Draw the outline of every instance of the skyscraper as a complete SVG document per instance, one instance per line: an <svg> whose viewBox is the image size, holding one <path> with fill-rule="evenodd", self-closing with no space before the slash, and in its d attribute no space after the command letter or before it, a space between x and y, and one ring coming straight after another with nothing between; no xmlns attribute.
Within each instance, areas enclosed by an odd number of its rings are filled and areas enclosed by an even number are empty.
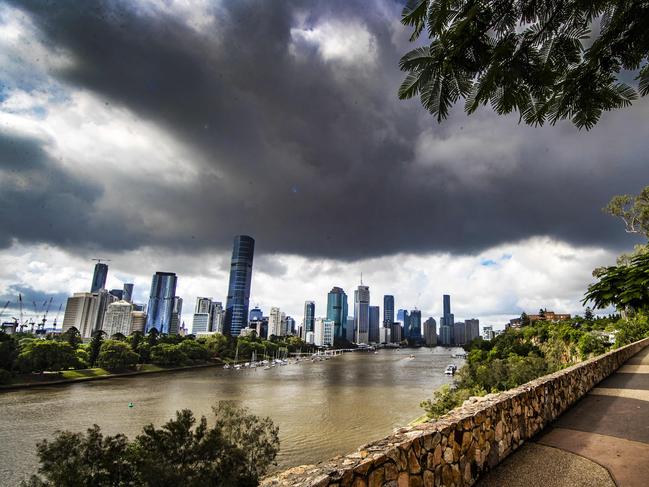
<svg viewBox="0 0 649 487"><path fill-rule="evenodd" d="M430 316L423 324L423 331L425 343L428 346L437 346L437 337L436 320Z"/></svg>
<svg viewBox="0 0 649 487"><path fill-rule="evenodd" d="M421 340L422 335L421 332L421 310L412 310L409 317L409 333L408 338L414 340Z"/></svg>
<svg viewBox="0 0 649 487"><path fill-rule="evenodd" d="M406 340L410 337L410 318L409 314L407 310L403 310L403 315L402 313L403 319L403 331L402 338Z"/></svg>
<svg viewBox="0 0 649 487"><path fill-rule="evenodd" d="M106 310L109 304L118 300L104 289L100 289L97 293L75 293L72 297L68 298L65 311L62 327L62 333L74 326L79 332L82 338L91 338L94 332L102 329L103 322Z"/></svg>
<svg viewBox="0 0 649 487"><path fill-rule="evenodd" d="M174 312L175 296L177 281L177 277L175 273L165 272L156 272L152 279L150 294L147 310L147 321L145 330L147 334L154 328L160 333L169 334L171 325L172 313Z"/></svg>
<svg viewBox="0 0 649 487"><path fill-rule="evenodd" d="M369 306L369 343L380 343L380 335L379 331L380 325L380 311L379 306Z"/></svg>
<svg viewBox="0 0 649 487"><path fill-rule="evenodd" d="M238 336L243 328L247 326L253 259L255 242L253 238L245 235L239 235L234 238L230 274L229 286L226 304L224 327L223 333L226 335Z"/></svg>
<svg viewBox="0 0 649 487"><path fill-rule="evenodd" d="M272 335L278 336L282 336L282 322L285 320L284 313L282 313L278 307L271 307L269 316L268 331L268 338Z"/></svg>
<svg viewBox="0 0 649 487"><path fill-rule="evenodd" d="M470 343L472 341L476 338L480 337L479 323L479 319L465 319L466 331L466 343Z"/></svg>
<svg viewBox="0 0 649 487"><path fill-rule="evenodd" d="M263 313L262 311L259 307L255 307L249 311L249 321L259 321L263 320Z"/></svg>
<svg viewBox="0 0 649 487"><path fill-rule="evenodd" d="M449 345L453 342L454 338L454 316L451 312L451 308L450 295L443 295L443 315L440 320L440 337L442 340L442 344ZM443 341L449 334L452 340L447 343ZM448 327L448 330L442 330L442 327Z"/></svg>
<svg viewBox="0 0 649 487"><path fill-rule="evenodd" d="M127 301L121 300L112 303L108 305L105 314L102 327L102 330L109 336L119 333L127 337L132 331L132 317L133 305Z"/></svg>
<svg viewBox="0 0 649 487"><path fill-rule="evenodd" d="M133 292L134 284L132 283L125 283L123 287L123 300L132 303Z"/></svg>
<svg viewBox="0 0 649 487"><path fill-rule="evenodd" d="M302 332L306 337L306 333L315 331L315 303L312 301L305 301L304 312L303 330Z"/></svg>
<svg viewBox="0 0 649 487"><path fill-rule="evenodd" d="M345 338L346 336L348 308L347 296L342 288L334 286L327 296L327 320L334 321L334 336L338 338Z"/></svg>
<svg viewBox="0 0 649 487"><path fill-rule="evenodd" d="M171 316L169 328L169 334L178 334L180 331L182 320L182 311L183 299L177 296L173 297L173 303Z"/></svg>
<svg viewBox="0 0 649 487"><path fill-rule="evenodd" d="M384 295L384 305L383 309L384 313L383 320L383 327L390 327L394 321L394 296L390 295Z"/></svg>
<svg viewBox="0 0 649 487"><path fill-rule="evenodd" d="M354 338L356 343L369 343L369 310L370 294L369 287L361 284L354 293Z"/></svg>
<svg viewBox="0 0 649 487"><path fill-rule="evenodd" d="M90 293L96 293L101 289L105 289L106 282L107 278L108 269L108 265L100 262L98 262L95 266L91 288Z"/></svg>

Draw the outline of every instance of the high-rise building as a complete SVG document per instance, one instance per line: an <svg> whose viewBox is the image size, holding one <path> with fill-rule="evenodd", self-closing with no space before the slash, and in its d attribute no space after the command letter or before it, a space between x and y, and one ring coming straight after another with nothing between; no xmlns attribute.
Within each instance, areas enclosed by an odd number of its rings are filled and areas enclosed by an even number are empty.
<svg viewBox="0 0 649 487"><path fill-rule="evenodd" d="M286 316L285 318L286 326L285 324L286 330L286 335L294 335L296 334L296 330L295 321L291 316Z"/></svg>
<svg viewBox="0 0 649 487"><path fill-rule="evenodd" d="M132 319L133 305L127 301L121 300L108 304L103 321L102 330L109 336L119 333L127 337L132 331Z"/></svg>
<svg viewBox="0 0 649 487"><path fill-rule="evenodd" d="M452 343L452 328L449 326L441 324L440 328L439 341L443 346L450 346Z"/></svg>
<svg viewBox="0 0 649 487"><path fill-rule="evenodd" d="M123 300L123 289L112 289L108 292L119 300Z"/></svg>
<svg viewBox="0 0 649 487"><path fill-rule="evenodd" d="M282 336L282 323L284 320L284 313L282 313L278 307L271 307L268 324L268 337L273 335L278 336Z"/></svg>
<svg viewBox="0 0 649 487"><path fill-rule="evenodd" d="M132 303L133 297L133 292L134 284L132 283L125 283L123 286L123 297L122 295L123 300Z"/></svg>
<svg viewBox="0 0 649 487"><path fill-rule="evenodd" d="M430 316L423 324L423 331L425 344L428 346L437 346L437 327L436 320Z"/></svg>
<svg viewBox="0 0 649 487"><path fill-rule="evenodd" d="M380 343L380 311L379 306L369 306L369 343Z"/></svg>
<svg viewBox="0 0 649 487"><path fill-rule="evenodd" d="M369 287L360 284L354 294L354 333L355 343L362 343L366 344L369 343L369 308L370 296Z"/></svg>
<svg viewBox="0 0 649 487"><path fill-rule="evenodd" d="M254 246L255 242L253 238L245 235L240 235L235 237L233 245L228 293L226 303L225 318L223 330L224 335L238 336L241 330L247 326L254 251Z"/></svg>
<svg viewBox="0 0 649 487"><path fill-rule="evenodd" d="M404 313L405 313L408 311L404 309L399 309L397 313L396 321L404 322L403 321Z"/></svg>
<svg viewBox="0 0 649 487"><path fill-rule="evenodd" d="M172 316L174 309L176 293L177 277L175 273L167 272L156 272L153 277L150 292L150 296L147 309L147 316L146 333L148 333L154 328L160 333L169 334L171 325Z"/></svg>
<svg viewBox="0 0 649 487"><path fill-rule="evenodd" d="M263 319L263 314L262 310L258 307L255 307L249 311L249 321L259 321Z"/></svg>
<svg viewBox="0 0 649 487"><path fill-rule="evenodd" d="M315 321L315 328L313 333L314 339L314 344L317 346L326 347L333 346L334 321L320 318Z"/></svg>
<svg viewBox="0 0 649 487"><path fill-rule="evenodd" d="M194 312L196 314L209 314L212 303L212 299L208 297L197 297Z"/></svg>
<svg viewBox="0 0 649 487"><path fill-rule="evenodd" d="M412 310L410 314L408 319L409 327L409 331L408 338L417 341L421 340L422 335L421 332L421 310Z"/></svg>
<svg viewBox="0 0 649 487"><path fill-rule="evenodd" d="M222 305L222 302L218 301L212 301L210 308L210 326L209 330L212 332L223 333L223 324L225 316L225 312Z"/></svg>
<svg viewBox="0 0 649 487"><path fill-rule="evenodd" d="M175 296L173 299L173 304L170 323L169 330L168 334L179 334L181 329L182 319L182 309L183 301L181 297Z"/></svg>
<svg viewBox="0 0 649 487"><path fill-rule="evenodd" d="M466 324L463 322L455 322L452 329L453 344L461 346L467 343L466 336Z"/></svg>
<svg viewBox="0 0 649 487"><path fill-rule="evenodd" d="M347 317L346 322L345 320L346 325L344 328L345 333L344 338L349 342L353 342L354 340L354 330L355 332L354 323L354 317Z"/></svg>
<svg viewBox="0 0 649 487"><path fill-rule="evenodd" d="M192 334L197 335L200 333L208 333L210 326L210 313L194 313L192 323Z"/></svg>
<svg viewBox="0 0 649 487"><path fill-rule="evenodd" d="M389 327L391 326L394 321L394 295L384 295L383 302L384 307L383 308L383 325Z"/></svg>
<svg viewBox="0 0 649 487"><path fill-rule="evenodd" d="M466 336L466 344L471 343L475 339L480 337L479 324L479 319L469 319L465 320Z"/></svg>
<svg viewBox="0 0 649 487"><path fill-rule="evenodd" d="M62 328L62 333L73 327L79 331L82 338L91 338L94 332L102 329L103 322L107 306L118 299L102 288L98 292L92 293L75 293L72 297L68 298L66 306Z"/></svg>
<svg viewBox="0 0 649 487"><path fill-rule="evenodd" d="M146 313L141 310L134 309L131 314L131 333L137 332L144 333L145 328L146 324ZM135 305L132 306L135 308Z"/></svg>
<svg viewBox="0 0 649 487"><path fill-rule="evenodd" d="M391 341L391 343L399 343L401 342L403 338L402 331L402 327L400 322L394 322L391 327L390 337Z"/></svg>
<svg viewBox="0 0 649 487"><path fill-rule="evenodd" d="M402 317L403 323L403 327L402 338L406 340L411 337L410 336L410 318L409 314L407 310L403 310Z"/></svg>
<svg viewBox="0 0 649 487"><path fill-rule="evenodd" d="M492 340L495 336L492 326L483 326L483 329L482 336L484 340Z"/></svg>
<svg viewBox="0 0 649 487"><path fill-rule="evenodd" d="M303 328L303 334L310 332L315 332L315 305L314 301L305 301L304 309Z"/></svg>
<svg viewBox="0 0 649 487"><path fill-rule="evenodd" d="M95 293L102 289L105 289L108 271L108 265L100 262L98 262L95 266L91 288L90 292Z"/></svg>
<svg viewBox="0 0 649 487"><path fill-rule="evenodd" d="M345 338L346 334L348 311L348 307L347 296L342 288L334 286L327 296L327 320L334 321L334 337Z"/></svg>
<svg viewBox="0 0 649 487"><path fill-rule="evenodd" d="M443 315L440 320L440 337L443 341L444 336L442 332L442 327L445 326L449 328L449 332L451 337L451 341L447 343L441 342L445 345L451 345L454 341L454 316L451 312L451 306L450 295L443 295Z"/></svg>

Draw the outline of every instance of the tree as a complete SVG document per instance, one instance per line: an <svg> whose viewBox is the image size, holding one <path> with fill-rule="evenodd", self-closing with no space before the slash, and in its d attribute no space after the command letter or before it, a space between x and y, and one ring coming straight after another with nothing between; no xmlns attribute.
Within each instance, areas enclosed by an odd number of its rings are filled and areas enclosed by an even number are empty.
<svg viewBox="0 0 649 487"><path fill-rule="evenodd" d="M143 334L139 331L135 331L128 337L127 338L127 343L129 343L131 348L135 353L139 353L139 348L142 343L143 343L144 339Z"/></svg>
<svg viewBox="0 0 649 487"><path fill-rule="evenodd" d="M99 355L105 332L101 330L96 330L92 335L92 339L89 346L89 363L91 366L95 366Z"/></svg>
<svg viewBox="0 0 649 487"><path fill-rule="evenodd" d="M205 486L242 487L257 485L259 480L272 464L279 450L278 430L269 418L260 418L227 402L220 402L213 409L216 423L210 429L204 416L197 422L190 410L177 411L176 417L157 429L152 424L145 426L142 433L131 442L123 435L103 436L97 424L85 433L58 432L53 441L44 440L37 446L40 463L39 476L33 476L29 485L68 487L133 485L155 487L178 485L193 487Z"/></svg>
<svg viewBox="0 0 649 487"><path fill-rule="evenodd" d="M592 321L594 318L593 312L592 311L590 307L587 307L584 314L584 319L588 321Z"/></svg>
<svg viewBox="0 0 649 487"><path fill-rule="evenodd" d="M45 340L35 339L24 343L16 360L18 368L23 372L27 372L59 371L78 367L79 363L74 349L69 343L50 340Z"/></svg>
<svg viewBox="0 0 649 487"><path fill-rule="evenodd" d="M11 370L13 366L13 361L17 358L19 351L18 342L10 335L0 330L0 369Z"/></svg>
<svg viewBox="0 0 649 487"><path fill-rule="evenodd" d="M632 310L639 311L649 308L649 254L642 254L632 258L628 265L611 266L599 270L597 274L599 281L589 286L582 303L592 302L595 308L602 309L612 305L621 310Z"/></svg>
<svg viewBox="0 0 649 487"><path fill-rule="evenodd" d="M649 239L649 186L647 186L636 196L627 194L614 196L603 211L613 216L619 217L624 223L626 233L640 233Z"/></svg>
<svg viewBox="0 0 649 487"><path fill-rule="evenodd" d="M525 327L529 325L530 325L530 320L528 315L524 312L522 312L520 318L521 322L521 326Z"/></svg>
<svg viewBox="0 0 649 487"><path fill-rule="evenodd" d="M147 342L150 347L154 347L158 343L159 333L157 329L158 328L152 327L147 336Z"/></svg>
<svg viewBox="0 0 649 487"><path fill-rule="evenodd" d="M60 335L61 339L69 343L73 348L77 348L82 342L82 339L79 330L73 326Z"/></svg>
<svg viewBox="0 0 649 487"><path fill-rule="evenodd" d="M115 340L105 340L101 346L97 361L97 366L110 370L117 370L131 368L136 365L139 359L139 355L132 351L126 343Z"/></svg>
<svg viewBox="0 0 649 487"><path fill-rule="evenodd" d="M150 359L152 363L164 366L177 366L185 364L188 359L187 355L181 350L179 345L162 343L155 346L150 349Z"/></svg>
<svg viewBox="0 0 649 487"><path fill-rule="evenodd" d="M524 0L516 1L483 0L410 0L402 12L402 23L414 29L410 40L414 43L425 29L431 43L407 52L400 60L400 69L408 73L398 92L401 99L419 96L423 106L441 122L448 117L450 107L461 99L465 100L465 110L469 115L488 102L499 115L518 112L520 120L530 125L542 125L547 121L553 124L560 120L569 119L579 128L591 129L598 121L602 112L629 106L640 95L649 94L649 66L645 63L649 54L649 4L641 0L618 1L610 0L573 1ZM620 81L620 71L640 69L637 75L638 90ZM599 28L595 35L590 35L594 27Z"/></svg>
<svg viewBox="0 0 649 487"><path fill-rule="evenodd" d="M177 346L190 360L195 361L204 361L208 360L211 356L210 351L205 347L197 342L193 340L185 340Z"/></svg>
<svg viewBox="0 0 649 487"><path fill-rule="evenodd" d="M114 334L110 337L113 340L121 341L125 341L126 337L125 335L119 332Z"/></svg>

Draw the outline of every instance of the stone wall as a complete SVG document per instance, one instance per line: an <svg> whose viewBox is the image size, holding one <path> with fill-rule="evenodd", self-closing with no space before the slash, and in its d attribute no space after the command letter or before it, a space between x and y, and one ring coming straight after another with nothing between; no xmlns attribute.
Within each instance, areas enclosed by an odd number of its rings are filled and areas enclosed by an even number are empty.
<svg viewBox="0 0 649 487"><path fill-rule="evenodd" d="M648 338L535 380L509 391L471 399L462 406L434 422L396 430L393 435L362 447L352 454L337 457L317 465L296 467L262 480L261 486L302 487L342 487L471 486L482 475L539 432L602 380L608 376L627 360L649 344Z"/></svg>

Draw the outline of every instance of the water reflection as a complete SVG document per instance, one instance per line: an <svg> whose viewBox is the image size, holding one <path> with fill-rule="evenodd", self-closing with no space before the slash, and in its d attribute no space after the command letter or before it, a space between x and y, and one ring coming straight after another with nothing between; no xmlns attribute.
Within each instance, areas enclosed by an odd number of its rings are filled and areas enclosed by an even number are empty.
<svg viewBox="0 0 649 487"><path fill-rule="evenodd" d="M235 400L248 407L256 414L270 416L280 429L281 449L278 468L305 463L311 463L354 450L360 445L383 436L421 414L420 401L430 395L432 390L449 381L443 372L448 363L461 363L450 357L454 350L439 348L432 350L385 350L378 353L352 353L327 361L274 368L270 370L257 369L237 371L212 368L192 371L91 382L67 386L0 393L0 454L3 459L0 476L7 485L17 485L22 478L36 471L35 442L62 429L81 431L97 422L107 434L122 432L132 437L139 433L143 425L152 422L158 425L172 417L177 409L189 408L197 415L211 415L211 405L222 399ZM129 409L128 402L133 402L136 407ZM409 360L411 352L417 357Z"/></svg>

